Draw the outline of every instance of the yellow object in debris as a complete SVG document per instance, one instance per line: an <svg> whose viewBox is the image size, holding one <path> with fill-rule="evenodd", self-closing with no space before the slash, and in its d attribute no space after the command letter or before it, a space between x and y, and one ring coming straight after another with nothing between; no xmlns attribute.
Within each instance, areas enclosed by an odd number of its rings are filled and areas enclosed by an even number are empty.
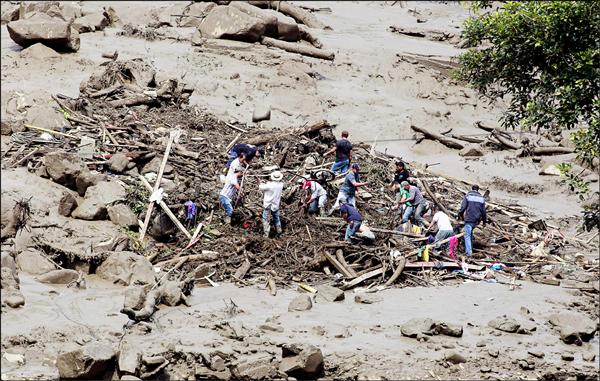
<svg viewBox="0 0 600 381"><path fill-rule="evenodd" d="M311 293L316 293L317 291L316 289L310 286L305 284L299 283L298 285L300 289L302 289Z"/></svg>
<svg viewBox="0 0 600 381"><path fill-rule="evenodd" d="M420 235L422 231L422 228L420 226L414 225L413 225L411 230L413 234Z"/></svg>
<svg viewBox="0 0 600 381"><path fill-rule="evenodd" d="M429 260L429 246L425 246L425 248L422 253L422 259L424 262L428 262Z"/></svg>

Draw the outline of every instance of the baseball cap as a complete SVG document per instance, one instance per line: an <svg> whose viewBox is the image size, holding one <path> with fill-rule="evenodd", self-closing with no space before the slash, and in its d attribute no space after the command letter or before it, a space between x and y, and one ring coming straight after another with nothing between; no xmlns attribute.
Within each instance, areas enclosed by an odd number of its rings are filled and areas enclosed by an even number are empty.
<svg viewBox="0 0 600 381"><path fill-rule="evenodd" d="M352 163L352 169L360 169L360 167L358 163L354 163L353 165Z"/></svg>

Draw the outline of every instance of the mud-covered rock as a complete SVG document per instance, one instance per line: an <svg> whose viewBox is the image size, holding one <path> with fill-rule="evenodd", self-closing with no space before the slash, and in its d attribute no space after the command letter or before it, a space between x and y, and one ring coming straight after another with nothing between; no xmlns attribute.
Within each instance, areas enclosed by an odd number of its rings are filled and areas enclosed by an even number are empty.
<svg viewBox="0 0 600 381"><path fill-rule="evenodd" d="M141 353L138 346L134 346L126 341L123 341L120 347L118 359L118 363L119 369L122 374L135 374L139 366L142 354Z"/></svg>
<svg viewBox="0 0 600 381"><path fill-rule="evenodd" d="M25 304L25 300L20 290L19 284L19 280L18 276L14 270L8 267L2 267L0 270L0 281L1 297L2 303L7 305L12 308L17 308Z"/></svg>
<svg viewBox="0 0 600 381"><path fill-rule="evenodd" d="M290 345L284 345L282 348L282 359L279 366L279 370L293 377L300 379L313 379L318 377L323 371L324 361L322 353L320 349L311 345L301 345L294 344Z"/></svg>
<svg viewBox="0 0 600 381"><path fill-rule="evenodd" d="M271 361L271 356L262 354L257 354L243 357L240 361L236 362L230 369L233 376L237 379L247 379L254 380L273 379L277 374L277 368Z"/></svg>
<svg viewBox="0 0 600 381"><path fill-rule="evenodd" d="M152 284L155 282L155 274L152 265L144 256L136 254L132 252L124 251L112 253L97 269L96 274L102 278L121 285Z"/></svg>
<svg viewBox="0 0 600 381"><path fill-rule="evenodd" d="M108 26L110 22L107 16L103 12L99 12L86 15L78 18L73 21L72 27L80 33L99 31L104 30L104 28Z"/></svg>
<svg viewBox="0 0 600 381"><path fill-rule="evenodd" d="M37 43L41 43L56 50L65 51L78 51L80 46L80 41L78 32L71 27L71 22L62 20L58 18L54 18L44 14L37 13L30 18L7 23L7 29L12 40L23 47L27 47Z"/></svg>
<svg viewBox="0 0 600 381"><path fill-rule="evenodd" d="M113 181L102 181L96 185L88 187L84 199L72 213L72 217L87 220L92 220L105 219L107 216L107 207L113 203L124 200L126 196L126 192L123 186L117 182Z"/></svg>
<svg viewBox="0 0 600 381"><path fill-rule="evenodd" d="M19 54L21 58L29 60L45 60L58 58L61 56L56 51L46 46L41 43L37 43L21 51Z"/></svg>
<svg viewBox="0 0 600 381"><path fill-rule="evenodd" d="M231 7L237 8L239 10L253 17L261 19L265 24L265 35L272 37L278 37L278 20L276 16L272 14L266 12L262 9L252 5L244 1L231 1L229 5Z"/></svg>
<svg viewBox="0 0 600 381"><path fill-rule="evenodd" d="M289 303L288 307L288 311L292 312L293 311L303 311L310 310L312 307L312 301L309 295L300 295L296 297Z"/></svg>
<svg viewBox="0 0 600 381"><path fill-rule="evenodd" d="M115 352L112 347L106 344L98 342L93 342L73 351L64 352L58 355L56 363L61 378L88 379L98 378L107 371L109 366L113 363L115 356Z"/></svg>
<svg viewBox="0 0 600 381"><path fill-rule="evenodd" d="M464 355L461 354L457 352L451 351L448 352L444 354L444 359L449 362L453 364L458 364L467 362L467 360Z"/></svg>
<svg viewBox="0 0 600 381"><path fill-rule="evenodd" d="M377 303L383 301L383 298L379 295L372 293L361 293L356 295L355 296L354 300L356 303L367 304L372 304Z"/></svg>
<svg viewBox="0 0 600 381"><path fill-rule="evenodd" d="M568 344L582 345L582 342L586 342L592 339L598 327L596 322L595 322L583 315L571 312L565 312L557 314L550 315L549 322L560 330L560 336L562 341Z"/></svg>
<svg viewBox="0 0 600 381"><path fill-rule="evenodd" d="M204 37L211 38L217 38L237 40L252 42L258 41L264 34L266 29L266 25L264 20L252 16L233 7L223 6L217 6L210 11L207 16L203 19L198 28Z"/></svg>
<svg viewBox="0 0 600 381"><path fill-rule="evenodd" d="M429 318L414 318L401 325L401 333L405 336L414 338L421 334L425 333L430 334L434 327L434 321Z"/></svg>
<svg viewBox="0 0 600 381"><path fill-rule="evenodd" d="M68 217L77 206L77 201L75 197L70 193L68 192L64 192L64 193L60 200L59 199L58 209L58 213L63 216Z"/></svg>
<svg viewBox="0 0 600 381"><path fill-rule="evenodd" d="M517 332L521 324L514 319L505 315L496 318L487 323L489 326L498 330L506 332L513 333Z"/></svg>
<svg viewBox="0 0 600 381"><path fill-rule="evenodd" d="M162 157L155 157L143 166L142 171L140 172L143 176L144 175L148 173L158 173L161 165L162 159ZM163 171L163 175L167 175L173 172L173 168L171 165L167 164L166 165Z"/></svg>
<svg viewBox="0 0 600 381"><path fill-rule="evenodd" d="M44 156L43 163L50 178L55 182L71 189L76 189L76 179L83 173L89 173L89 171L82 160L75 154L62 151L49 152Z"/></svg>
<svg viewBox="0 0 600 381"><path fill-rule="evenodd" d="M36 278L39 282L43 283L58 284L67 284L78 279L78 272L74 270L68 269L60 269L58 270L53 270L41 275L37 276Z"/></svg>
<svg viewBox="0 0 600 381"><path fill-rule="evenodd" d="M179 27L193 27L197 28L200 24L202 20L213 8L217 6L214 2L195 2L186 7L183 13L184 16L179 20Z"/></svg>
<svg viewBox="0 0 600 381"><path fill-rule="evenodd" d="M79 174L76 179L75 185L75 189L80 196L84 196L88 188L101 182L106 180L107 178L105 175L93 173L89 171L84 171Z"/></svg>
<svg viewBox="0 0 600 381"><path fill-rule="evenodd" d="M453 337L462 337L463 333L463 329L462 325L443 322L436 322L435 326L435 330L440 334Z"/></svg>
<svg viewBox="0 0 600 381"><path fill-rule="evenodd" d="M300 39L300 31L298 25L294 19L279 12L275 10L269 9L265 9L261 10L268 16L276 17L277 21L277 38L286 41L295 42Z"/></svg>
<svg viewBox="0 0 600 381"><path fill-rule="evenodd" d="M164 281L161 287L161 299L162 303L168 306L175 306L179 304L182 299L182 291L178 281Z"/></svg>
<svg viewBox="0 0 600 381"><path fill-rule="evenodd" d="M317 286L317 299L324 300L330 302L339 301L344 300L345 296L344 291L332 286L327 285Z"/></svg>
<svg viewBox="0 0 600 381"><path fill-rule="evenodd" d="M254 111L252 116L252 120L253 122L257 122L265 120L269 120L271 116L271 109L269 105L267 104L257 104L254 109Z"/></svg>
<svg viewBox="0 0 600 381"><path fill-rule="evenodd" d="M158 213L152 218L150 226L148 230L148 234L157 239L160 240L167 238L176 233L177 229L175 225L167 215L163 211L158 211Z"/></svg>
<svg viewBox="0 0 600 381"><path fill-rule="evenodd" d="M36 126L44 126L44 127L52 130L59 131L66 127L69 127L69 122L65 119L63 114L59 112L53 107L47 104L35 104L27 109L27 112L25 116L25 123ZM45 51L39 52L40 48L35 50L33 46L22 52L24 56L28 56L38 54L42 55L41 59L49 59L43 57ZM28 52L26 51L31 49L34 50Z"/></svg>
<svg viewBox="0 0 600 381"><path fill-rule="evenodd" d="M6 252L1 252L0 256L1 260L0 265L2 268L6 268L11 270L15 276L17 275L16 270L16 263L14 258L10 253Z"/></svg>
<svg viewBox="0 0 600 381"><path fill-rule="evenodd" d="M479 146L470 144L472 145L470 145L465 146L461 151L460 149L459 155L465 157L480 157L484 155L482 148Z"/></svg>
<svg viewBox="0 0 600 381"><path fill-rule="evenodd" d="M30 274L37 275L44 274L56 269L56 266L49 260L38 250L31 247L18 254L16 258L16 262L20 270Z"/></svg>
<svg viewBox="0 0 600 381"><path fill-rule="evenodd" d="M113 155L110 158L107 163L109 169L114 172L117 173L122 173L128 168L129 160L126 154L122 153L117 153Z"/></svg>
<svg viewBox="0 0 600 381"><path fill-rule="evenodd" d="M146 297L146 292L142 286L136 286L132 285L127 287L125 291L124 308L129 308L134 310L138 310L142 308Z"/></svg>
<svg viewBox="0 0 600 381"><path fill-rule="evenodd" d="M130 207L124 204L119 204L107 207L107 210L109 218L114 224L134 230L137 230L138 225L138 221L137 217Z"/></svg>

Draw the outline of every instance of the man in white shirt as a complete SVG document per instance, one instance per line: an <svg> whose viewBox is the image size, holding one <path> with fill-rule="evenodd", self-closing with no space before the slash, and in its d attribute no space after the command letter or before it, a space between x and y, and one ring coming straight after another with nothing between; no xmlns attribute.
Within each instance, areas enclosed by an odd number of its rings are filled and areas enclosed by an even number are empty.
<svg viewBox="0 0 600 381"><path fill-rule="evenodd" d="M319 210L322 217L326 215L325 204L327 200L327 193L325 189L318 182L314 180L303 180L302 189L305 190L306 194L304 201L304 205L308 207L308 213L317 213Z"/></svg>
<svg viewBox="0 0 600 381"><path fill-rule="evenodd" d="M270 177L271 181L259 184L259 189L264 191L262 220L265 239L269 237L270 230L269 213L272 217L272 220L278 234L282 232L279 207L283 188L283 184L281 181L284 175L280 172L276 171L271 173Z"/></svg>
<svg viewBox="0 0 600 381"><path fill-rule="evenodd" d="M238 178L243 177L243 171L241 167L233 169L227 176L225 181L225 185L220 193L219 200L225 211L226 215L224 220L226 224L230 224L234 209L233 203L235 200L240 189Z"/></svg>
<svg viewBox="0 0 600 381"><path fill-rule="evenodd" d="M431 221L428 228L427 227L426 233L432 229L434 225L438 225L437 226L438 231L435 237L434 242L440 241L450 237L455 234L449 216L439 209L439 205L434 204L432 211L434 213Z"/></svg>

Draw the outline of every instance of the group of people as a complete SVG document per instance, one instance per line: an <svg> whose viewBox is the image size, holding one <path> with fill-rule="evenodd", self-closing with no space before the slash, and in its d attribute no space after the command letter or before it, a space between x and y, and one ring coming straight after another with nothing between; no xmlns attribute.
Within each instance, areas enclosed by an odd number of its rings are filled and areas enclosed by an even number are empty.
<svg viewBox="0 0 600 381"><path fill-rule="evenodd" d="M325 210L328 197L326 188L319 181L312 179L302 179L301 188L304 193L301 199L302 206L311 214L330 215L338 211L347 223L345 241L350 243L353 236L361 229L363 218L356 206L356 190L370 183L361 181L360 165L352 162L352 144L348 139L349 133L343 130L334 147L324 153L323 158L335 152L335 160L330 169L335 173L346 173L334 204L330 210ZM400 210L402 224L412 221L427 233L437 229L433 242L448 240L456 234L450 217L435 205L430 208L430 203L426 200L418 186L412 180L403 160L395 162L396 171L389 187L395 194L393 210ZM225 212L225 222L229 224L235 208L239 204L244 176L251 161L256 157L260 158L264 153L260 148L249 144L237 144L229 152L229 157L225 167L226 174L219 200ZM487 219L484 197L480 194L478 185L473 185L471 191L466 194L456 215L456 220L464 220L464 238L466 255L471 256L473 252L472 238L475 227L482 221L485 227ZM280 202L283 189L283 173L275 170L269 175L270 181L259 183L259 189L264 193L262 219L264 236L269 237L272 222L278 234L281 234ZM427 221L424 216L430 210L432 215L431 222Z"/></svg>

